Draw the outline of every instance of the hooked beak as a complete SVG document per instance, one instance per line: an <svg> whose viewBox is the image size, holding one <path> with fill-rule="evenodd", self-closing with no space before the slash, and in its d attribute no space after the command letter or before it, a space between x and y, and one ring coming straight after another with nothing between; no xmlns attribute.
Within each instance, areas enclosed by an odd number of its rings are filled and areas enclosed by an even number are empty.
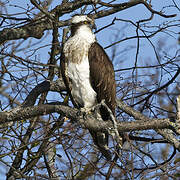
<svg viewBox="0 0 180 180"><path fill-rule="evenodd" d="M97 28L97 27L95 23L93 23L92 28L93 30L94 28L96 32Z"/></svg>
<svg viewBox="0 0 180 180"><path fill-rule="evenodd" d="M91 27L93 30L94 28L96 32L97 28L97 27L94 21L91 21Z"/></svg>
<svg viewBox="0 0 180 180"><path fill-rule="evenodd" d="M93 31L94 28L96 32L97 29L97 26L96 26L94 18L90 17L87 17L88 21L90 22L90 26Z"/></svg>

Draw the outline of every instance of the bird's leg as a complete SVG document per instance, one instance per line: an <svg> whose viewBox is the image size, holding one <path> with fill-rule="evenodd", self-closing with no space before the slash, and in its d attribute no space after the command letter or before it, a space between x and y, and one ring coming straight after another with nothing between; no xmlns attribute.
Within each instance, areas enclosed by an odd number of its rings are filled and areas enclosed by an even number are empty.
<svg viewBox="0 0 180 180"><path fill-rule="evenodd" d="M98 145L105 148L105 149L109 149L107 142L106 135L106 134L101 132L97 132L97 134L98 140L97 138L98 142Z"/></svg>
<svg viewBox="0 0 180 180"><path fill-rule="evenodd" d="M68 105L69 95L67 94L64 99L63 102L64 105ZM64 121L67 121L69 119L66 117L64 117Z"/></svg>
<svg viewBox="0 0 180 180"><path fill-rule="evenodd" d="M80 108L80 110L83 114L83 117L86 118L86 115L90 115L92 112L92 108L82 107L84 108Z"/></svg>
<svg viewBox="0 0 180 180"><path fill-rule="evenodd" d="M69 95L66 95L63 102L65 105L68 105Z"/></svg>
<svg viewBox="0 0 180 180"><path fill-rule="evenodd" d="M120 148L122 148L123 140L121 136L120 136L118 131L117 124L116 120L112 112L109 108L105 103L105 101L101 101L101 105L105 107L106 108L110 115L110 120L111 120L113 124L113 128L109 128L108 133L109 131L109 135L110 133L115 140L116 140L117 144Z"/></svg>
<svg viewBox="0 0 180 180"><path fill-rule="evenodd" d="M105 101L104 98L101 102L101 103L98 104L92 107L91 110L93 112L99 111L99 110L102 105L103 102L104 105Z"/></svg>
<svg viewBox="0 0 180 180"><path fill-rule="evenodd" d="M82 107L84 108L79 108L81 109L77 112L77 116L80 116L84 118L82 119L86 119L86 115L91 113L91 108Z"/></svg>

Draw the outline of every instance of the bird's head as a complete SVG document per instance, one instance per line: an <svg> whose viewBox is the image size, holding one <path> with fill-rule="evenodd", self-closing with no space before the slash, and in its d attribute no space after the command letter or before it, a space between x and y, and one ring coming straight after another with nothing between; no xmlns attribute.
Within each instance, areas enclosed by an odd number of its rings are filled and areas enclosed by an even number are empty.
<svg viewBox="0 0 180 180"><path fill-rule="evenodd" d="M84 26L84 25L88 27L92 30L92 29L96 29L96 26L93 18L88 17L88 15L74 15L71 19L70 24L71 28L71 32L74 33L75 33L76 30L82 26Z"/></svg>

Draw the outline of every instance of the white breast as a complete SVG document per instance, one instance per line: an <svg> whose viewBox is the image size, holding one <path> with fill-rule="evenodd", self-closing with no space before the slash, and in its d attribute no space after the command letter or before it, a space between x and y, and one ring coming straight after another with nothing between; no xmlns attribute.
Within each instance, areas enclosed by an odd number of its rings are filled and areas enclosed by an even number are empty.
<svg viewBox="0 0 180 180"><path fill-rule="evenodd" d="M86 108L89 108L95 105L96 103L96 93L91 86L90 82L89 71L89 65L88 58L86 58L79 64L73 63L69 63L68 66L68 75L69 77L72 81L72 89L71 93L74 99L82 106Z"/></svg>
<svg viewBox="0 0 180 180"><path fill-rule="evenodd" d="M74 99L82 106L86 108L90 108L96 104L96 93L91 86L90 81L90 73L88 57L88 51L92 43L95 42L95 36L90 29L85 26L83 26L78 30L77 34L72 37L65 43L64 48L63 50L65 55L68 60L67 67L67 74L70 79L71 79L72 83L72 89L71 93Z"/></svg>

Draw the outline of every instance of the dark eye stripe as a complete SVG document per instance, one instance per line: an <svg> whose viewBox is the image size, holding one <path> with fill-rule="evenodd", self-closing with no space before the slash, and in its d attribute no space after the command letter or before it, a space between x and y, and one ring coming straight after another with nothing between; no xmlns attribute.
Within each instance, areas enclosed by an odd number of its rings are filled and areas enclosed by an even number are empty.
<svg viewBox="0 0 180 180"><path fill-rule="evenodd" d="M90 22L88 21L82 21L78 23L72 23L73 26L77 26L85 24L90 24Z"/></svg>
<svg viewBox="0 0 180 180"><path fill-rule="evenodd" d="M84 21L85 24L90 24L90 22L88 21Z"/></svg>

